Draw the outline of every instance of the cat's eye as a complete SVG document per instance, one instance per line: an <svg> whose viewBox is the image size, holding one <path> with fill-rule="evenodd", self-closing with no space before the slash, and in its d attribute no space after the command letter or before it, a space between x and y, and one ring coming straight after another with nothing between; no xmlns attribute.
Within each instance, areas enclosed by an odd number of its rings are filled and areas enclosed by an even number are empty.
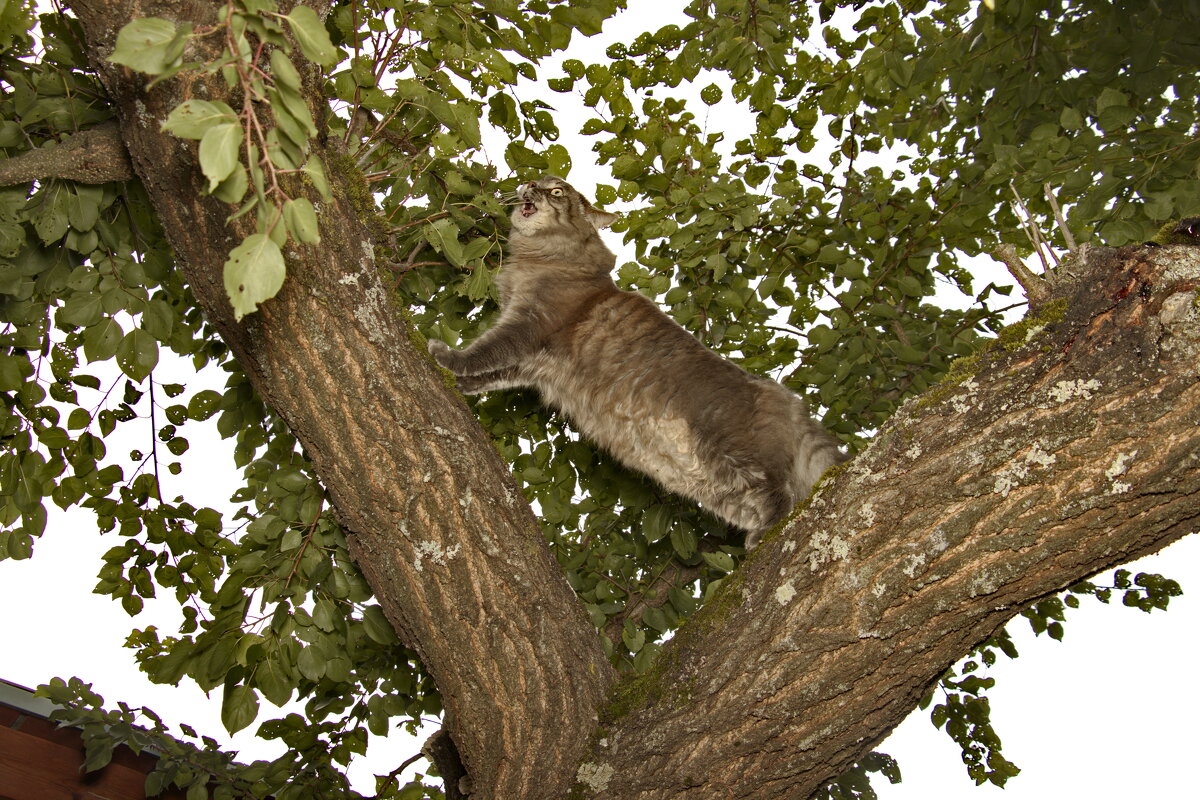
<svg viewBox="0 0 1200 800"><path fill-rule="evenodd" d="M557 197L563 196L564 192L562 188L557 188L557 187L550 190L550 195Z"/></svg>

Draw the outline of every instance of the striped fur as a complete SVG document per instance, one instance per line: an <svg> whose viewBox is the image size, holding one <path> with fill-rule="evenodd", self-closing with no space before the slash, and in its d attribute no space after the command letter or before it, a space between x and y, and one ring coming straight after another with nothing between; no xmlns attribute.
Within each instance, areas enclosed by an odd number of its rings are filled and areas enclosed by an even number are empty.
<svg viewBox="0 0 1200 800"><path fill-rule="evenodd" d="M609 225L615 217L596 209L560 178L548 176L522 187L512 216L511 255L498 276L502 311L495 325L467 348L455 351L439 340L431 340L428 347L438 363L455 373L464 394L516 387L537 387L545 403L562 410L579 430L623 462L747 532L747 546L753 547L762 533L783 518L828 467L843 460L836 441L809 417L803 400L774 381L754 376L711 352L643 295L619 290L609 276L616 259L600 240L597 229Z"/></svg>

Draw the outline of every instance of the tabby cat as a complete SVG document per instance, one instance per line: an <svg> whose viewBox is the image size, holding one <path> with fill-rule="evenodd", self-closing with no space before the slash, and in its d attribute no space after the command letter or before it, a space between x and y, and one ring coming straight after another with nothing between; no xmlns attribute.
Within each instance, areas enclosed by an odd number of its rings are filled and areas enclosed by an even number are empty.
<svg viewBox="0 0 1200 800"><path fill-rule="evenodd" d="M746 545L753 548L762 534L789 513L825 469L843 460L836 441L808 416L804 400L774 381L754 376L713 353L642 294L619 290L609 275L616 261L597 233L617 218L596 208L560 177L546 176L520 187L512 219L510 256L497 277L502 311L495 325L464 350L453 350L440 340L429 340L429 351L437 362L457 376L459 389L468 394L515 387L536 387L545 403L562 410L579 430L628 466L651 477L666 488L699 502L703 507L747 533Z"/></svg>

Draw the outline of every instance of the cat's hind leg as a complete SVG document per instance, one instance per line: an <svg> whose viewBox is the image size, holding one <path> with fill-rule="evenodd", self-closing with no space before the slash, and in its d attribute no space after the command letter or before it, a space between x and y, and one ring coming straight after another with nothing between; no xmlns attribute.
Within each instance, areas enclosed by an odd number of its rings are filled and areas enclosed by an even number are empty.
<svg viewBox="0 0 1200 800"><path fill-rule="evenodd" d="M720 460L713 472L713 479L706 491L707 497L699 498L701 503L717 516L747 532L746 549L754 548L762 534L783 519L792 510L794 498L788 490L786 476L774 473L755 460L743 460L726 457Z"/></svg>

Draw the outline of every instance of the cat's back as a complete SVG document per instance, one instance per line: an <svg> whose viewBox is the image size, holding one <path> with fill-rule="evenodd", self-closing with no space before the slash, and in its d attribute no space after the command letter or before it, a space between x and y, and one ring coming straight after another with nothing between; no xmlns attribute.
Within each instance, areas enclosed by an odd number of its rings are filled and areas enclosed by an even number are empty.
<svg viewBox="0 0 1200 800"><path fill-rule="evenodd" d="M699 436L706 427L705 418L723 408L754 408L757 381L735 365L719 358L644 296L610 287L587 296L531 367L544 400L565 412L584 433L614 454L620 460L680 491L705 480L704 445Z"/></svg>

